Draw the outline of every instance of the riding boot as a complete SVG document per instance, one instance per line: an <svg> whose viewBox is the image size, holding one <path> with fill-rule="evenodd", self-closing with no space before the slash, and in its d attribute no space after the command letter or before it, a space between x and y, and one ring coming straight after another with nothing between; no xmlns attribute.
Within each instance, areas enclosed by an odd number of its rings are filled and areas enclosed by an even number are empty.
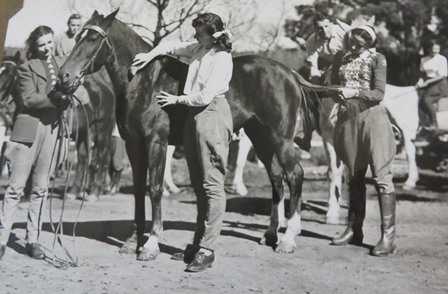
<svg viewBox="0 0 448 294"><path fill-rule="evenodd" d="M374 256L386 256L396 250L396 245L394 244L395 236L395 223L396 197L394 192L390 193L386 193L383 191L379 191L379 196L381 219L381 238L376 246L372 250L371 254Z"/></svg>
<svg viewBox="0 0 448 294"><path fill-rule="evenodd" d="M362 229L365 216L366 194L366 190L365 186L357 185L351 183L349 186L349 202L348 223L346 229L342 235L332 240L332 245L345 245L349 244L358 245L362 245L363 239L363 233Z"/></svg>
<svg viewBox="0 0 448 294"><path fill-rule="evenodd" d="M110 193L111 195L115 195L119 190L119 185L122 173L122 170L118 171L114 171L114 172L111 178L111 184Z"/></svg>

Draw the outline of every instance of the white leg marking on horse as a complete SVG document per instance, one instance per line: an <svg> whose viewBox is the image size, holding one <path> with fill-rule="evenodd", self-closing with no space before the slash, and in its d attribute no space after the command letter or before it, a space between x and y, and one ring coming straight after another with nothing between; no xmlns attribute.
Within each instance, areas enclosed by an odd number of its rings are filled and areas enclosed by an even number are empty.
<svg viewBox="0 0 448 294"><path fill-rule="evenodd" d="M167 149L164 177L164 189L163 196L169 196L170 192L175 193L181 192L180 191L180 190L174 183L172 176L172 169L171 169L173 154L175 150L175 146L169 145L168 144Z"/></svg>
<svg viewBox="0 0 448 294"><path fill-rule="evenodd" d="M240 137L239 143L239 149L237 158L236 162L235 175L232 183L236 190L236 193L242 196L246 196L248 193L247 188L244 183L243 176L244 169L250 149L253 146L250 140L245 134Z"/></svg>
<svg viewBox="0 0 448 294"><path fill-rule="evenodd" d="M333 145L328 142L325 142L324 147L326 148L329 165L329 187L328 210L326 216L326 223L331 224L339 224L340 202L339 204L340 199L337 198L336 191L339 191L339 196L342 191L342 179L344 166L341 162L339 166L337 164L337 156Z"/></svg>
<svg viewBox="0 0 448 294"><path fill-rule="evenodd" d="M295 241L295 237L301 233L301 218L297 210L294 214L288 221L287 229L285 233L279 242L278 246L276 248L276 252L283 253L290 253L294 252L296 245Z"/></svg>
<svg viewBox="0 0 448 294"><path fill-rule="evenodd" d="M288 225L285 215L285 206L284 201L285 203L285 197L283 197L279 203L278 208L278 215L279 229L282 227L287 227L287 223Z"/></svg>

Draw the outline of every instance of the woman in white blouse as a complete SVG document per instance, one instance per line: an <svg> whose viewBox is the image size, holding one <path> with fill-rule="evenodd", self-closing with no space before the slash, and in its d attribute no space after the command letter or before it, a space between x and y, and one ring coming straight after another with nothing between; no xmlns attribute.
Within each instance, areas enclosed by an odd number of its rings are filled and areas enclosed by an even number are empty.
<svg viewBox="0 0 448 294"><path fill-rule="evenodd" d="M211 13L199 14L192 24L195 30L195 42L167 42L159 45L149 52L137 54L132 65L134 69L140 69L156 57L160 55L173 55L189 62L189 68L183 95L178 96L161 91L162 95L157 96L158 102L162 107L175 104L186 104L189 108L184 135L184 146L192 184L196 195L198 212L197 221L197 226L192 246L188 246L184 253L172 255L174 259L182 259L188 264L187 271L196 272L202 271L211 266L214 260L215 240L220 234L226 203L224 188L224 182L228 153L228 146L233 130L232 118L229 105L224 95L228 90L232 75L233 65L231 53L230 33L224 29L224 24L218 15Z"/></svg>

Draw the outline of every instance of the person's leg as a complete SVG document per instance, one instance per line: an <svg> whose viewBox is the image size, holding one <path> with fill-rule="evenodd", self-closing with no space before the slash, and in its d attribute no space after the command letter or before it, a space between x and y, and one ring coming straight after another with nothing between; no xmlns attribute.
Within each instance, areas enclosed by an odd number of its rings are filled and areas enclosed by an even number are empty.
<svg viewBox="0 0 448 294"><path fill-rule="evenodd" d="M47 195L49 179L51 174L54 170L58 163L57 158L59 146L61 146L61 157L59 162L63 162L65 151L63 148L65 147L64 140L57 140L58 134L58 130L56 127L53 131L51 126L39 125L38 131L41 135L36 143L40 143L40 151L37 155L35 163L35 167L32 173L32 181L30 199L30 204L28 212L27 233L27 241L29 244L38 243L42 225L42 213Z"/></svg>
<svg viewBox="0 0 448 294"><path fill-rule="evenodd" d="M375 185L379 199L381 219L381 237L378 243L373 249L371 254L375 256L385 256L397 249L394 243L395 237L395 225L396 203L395 189L393 183L392 165L396 150L393 133L388 122L383 115L380 113L376 115L376 123L369 129L371 162L370 164Z"/></svg>
<svg viewBox="0 0 448 294"><path fill-rule="evenodd" d="M205 193L198 195L198 202L204 204L197 208L203 210L197 214L205 217L205 220L199 219L197 220L204 223L203 230L203 235L200 241L199 246L205 250L196 254L194 260L188 265L187 270L192 271L202 271L214 261L215 240L220 235L226 204L226 198L224 188L224 182L228 157L229 146L232 130L232 120L229 106L227 102L224 98L215 98L209 106L195 117L196 137L198 156L198 162L203 175L202 184Z"/></svg>
<svg viewBox="0 0 448 294"><path fill-rule="evenodd" d="M437 128L437 114L436 116L437 110L435 104L439 99L439 97L430 95L425 95L422 100L422 105L426 111L428 115L429 119L429 128Z"/></svg>
<svg viewBox="0 0 448 294"><path fill-rule="evenodd" d="M0 244L7 244L12 226L14 222L14 218L20 199L23 195L25 186L33 164L33 159L36 146L13 142L12 146L13 146L10 154L11 172L9 183L9 185L4 196L3 202L2 215L0 219Z"/></svg>

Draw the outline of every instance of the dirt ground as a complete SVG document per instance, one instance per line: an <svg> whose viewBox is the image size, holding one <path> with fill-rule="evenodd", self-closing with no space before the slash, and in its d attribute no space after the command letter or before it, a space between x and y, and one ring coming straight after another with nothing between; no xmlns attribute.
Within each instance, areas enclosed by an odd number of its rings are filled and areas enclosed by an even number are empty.
<svg viewBox="0 0 448 294"><path fill-rule="evenodd" d="M195 220L195 198L190 187L184 159L174 161L174 181L181 186L183 192L163 198L164 232L160 240L161 253L154 262L138 262L135 255L121 255L117 252L132 228L133 202L130 170L126 171L121 192L116 196L105 195L96 203L85 203L80 209L81 201L67 201L64 206L62 243L78 264L74 267L57 261L69 259L58 244L50 223L50 211L53 222L56 226L60 218L62 202L56 195L48 200L41 240L49 257L44 261L33 260L25 255L24 246L27 202L21 204L5 256L0 262L0 293L262 293L448 293L448 176L423 171L420 183L415 191L408 192L401 189L405 173L403 159L397 159L396 180L398 196L397 213L397 253L387 258L371 257L369 251L379 239L379 205L372 186L368 187L367 213L364 228L364 246L330 246L331 238L343 232L347 212L346 199L340 225L326 225L324 211L304 205L302 216L302 234L296 237L297 247L293 254L277 254L272 248L257 244L269 222L271 190L264 169L251 162L247 164L244 176L249 189L249 196L228 195L227 210L213 268L201 273L184 273L185 264L169 259L172 253L182 250L192 238ZM327 184L323 175L324 167L317 167L316 160L304 161L307 180L304 184L303 198L317 204L324 204L327 196ZM150 205L147 197L147 226L150 226Z"/></svg>

